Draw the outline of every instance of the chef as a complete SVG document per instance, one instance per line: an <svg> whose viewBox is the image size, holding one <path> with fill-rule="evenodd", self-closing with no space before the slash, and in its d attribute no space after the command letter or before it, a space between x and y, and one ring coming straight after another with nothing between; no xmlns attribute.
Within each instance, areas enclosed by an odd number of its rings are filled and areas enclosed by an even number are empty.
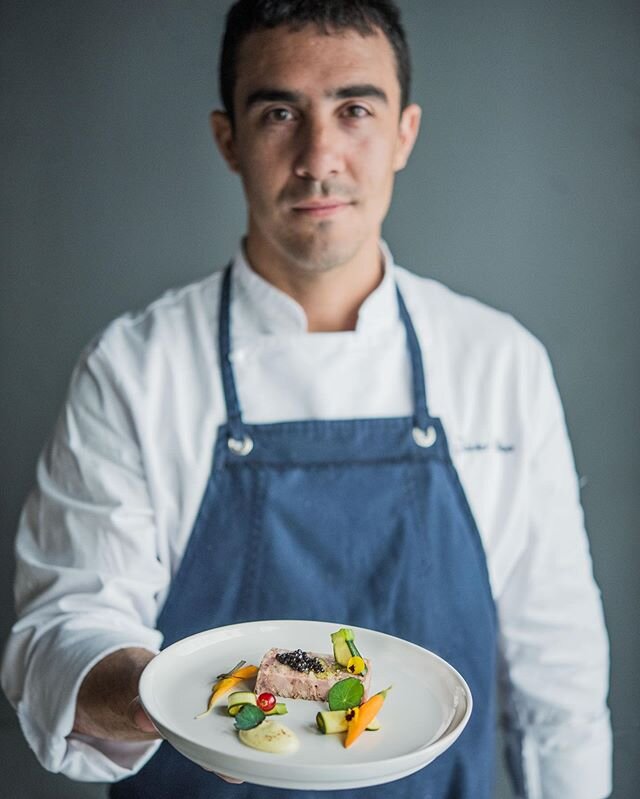
<svg viewBox="0 0 640 799"><path fill-rule="evenodd" d="M213 135L226 162L242 181L248 208L246 235L230 263L202 281L168 293L145 310L116 319L86 350L77 365L58 424L38 463L37 486L26 503L17 537L17 620L5 654L1 680L31 747L44 766L77 780L110 781L112 798L279 797L281 791L225 781L197 767L159 739L137 701L137 681L143 667L163 646L205 628L265 618L334 619L391 633L438 652L464 675L474 695L474 713L459 741L433 764L411 776L365 792L372 798L491 799L499 686L502 694L508 761L518 796L547 799L601 799L610 793L611 736L607 706L608 650L599 592L594 582L570 447L549 360L541 344L512 318L397 266L380 233L397 172L405 167L418 133L421 109L409 101L409 57L397 9L389 0L239 0L228 15L219 74L224 110L212 114Z"/></svg>

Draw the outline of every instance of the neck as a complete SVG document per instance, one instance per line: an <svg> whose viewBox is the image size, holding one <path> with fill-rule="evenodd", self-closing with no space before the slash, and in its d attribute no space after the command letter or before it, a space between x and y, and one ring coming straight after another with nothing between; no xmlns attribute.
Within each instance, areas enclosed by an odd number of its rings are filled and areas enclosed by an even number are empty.
<svg viewBox="0 0 640 799"><path fill-rule="evenodd" d="M308 332L331 332L350 331L356 328L360 306L382 281L384 274L383 259L376 240L372 246L365 247L351 260L328 269L316 271L291 264L281 256L273 258L261 257L261 253L253 248L250 237L245 243L247 260L253 270L270 283L293 298L303 309L306 315Z"/></svg>

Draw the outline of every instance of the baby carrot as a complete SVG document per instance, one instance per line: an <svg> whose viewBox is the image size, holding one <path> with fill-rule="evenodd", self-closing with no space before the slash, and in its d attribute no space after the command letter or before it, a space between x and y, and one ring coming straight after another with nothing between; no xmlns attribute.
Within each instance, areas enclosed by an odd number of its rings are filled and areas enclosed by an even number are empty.
<svg viewBox="0 0 640 799"><path fill-rule="evenodd" d="M345 748L350 747L366 728L375 717L381 708L387 693L391 690L391 685L390 687L376 694L366 701L356 709L352 719L348 720L347 732L344 744Z"/></svg>
<svg viewBox="0 0 640 799"><path fill-rule="evenodd" d="M207 708L203 713L199 714L196 718L201 718L207 715L212 709L219 698L224 695L241 682L255 676L258 671L257 667L252 665L245 666L244 661L240 661L230 672L224 674L218 675L218 681L214 684Z"/></svg>
<svg viewBox="0 0 640 799"><path fill-rule="evenodd" d="M220 675L218 679L227 678L231 679L232 678L240 680L248 679L256 676L258 669L255 665L248 665L247 666L237 667L228 675Z"/></svg>

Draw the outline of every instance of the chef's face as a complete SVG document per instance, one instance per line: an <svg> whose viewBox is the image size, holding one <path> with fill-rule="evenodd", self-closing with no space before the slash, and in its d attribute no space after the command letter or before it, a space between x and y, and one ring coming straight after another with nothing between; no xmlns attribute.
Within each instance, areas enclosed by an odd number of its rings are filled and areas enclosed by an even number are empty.
<svg viewBox="0 0 640 799"><path fill-rule="evenodd" d="M283 27L253 32L243 41L238 54L237 77L234 93L234 125L222 111L212 115L216 140L229 166L241 176L248 205L247 248L251 259L279 260L306 271L323 271L352 261L363 251L375 251L391 197L395 172L405 166L419 128L420 110L415 104L400 110L400 89L392 46L380 31L365 37L352 30L326 35L311 26L295 31Z"/></svg>

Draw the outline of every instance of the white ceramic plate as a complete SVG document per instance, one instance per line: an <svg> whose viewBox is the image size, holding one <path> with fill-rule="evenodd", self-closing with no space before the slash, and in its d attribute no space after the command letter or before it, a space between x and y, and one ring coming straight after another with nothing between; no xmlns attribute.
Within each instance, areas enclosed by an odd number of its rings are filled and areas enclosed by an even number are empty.
<svg viewBox="0 0 640 799"><path fill-rule="evenodd" d="M255 784L288 789L329 790L366 787L396 780L423 768L454 743L466 725L472 710L471 692L460 674L437 655L401 639L363 628L354 628L358 650L372 662L371 693L393 685L379 716L382 730L364 733L352 747L344 749L342 735L323 735L316 729L315 716L327 703L285 699L289 714L276 718L296 733L301 745L296 753L285 755L268 754L249 748L239 741L232 718L226 712L226 700L221 700L209 715L199 720L194 717L206 708L212 684L217 675L233 668L240 659L258 666L264 653L272 647L331 653L330 634L349 622L260 621L217 628L188 637L168 647L149 663L142 675L139 689L142 704L166 740L185 756L208 769Z"/></svg>

